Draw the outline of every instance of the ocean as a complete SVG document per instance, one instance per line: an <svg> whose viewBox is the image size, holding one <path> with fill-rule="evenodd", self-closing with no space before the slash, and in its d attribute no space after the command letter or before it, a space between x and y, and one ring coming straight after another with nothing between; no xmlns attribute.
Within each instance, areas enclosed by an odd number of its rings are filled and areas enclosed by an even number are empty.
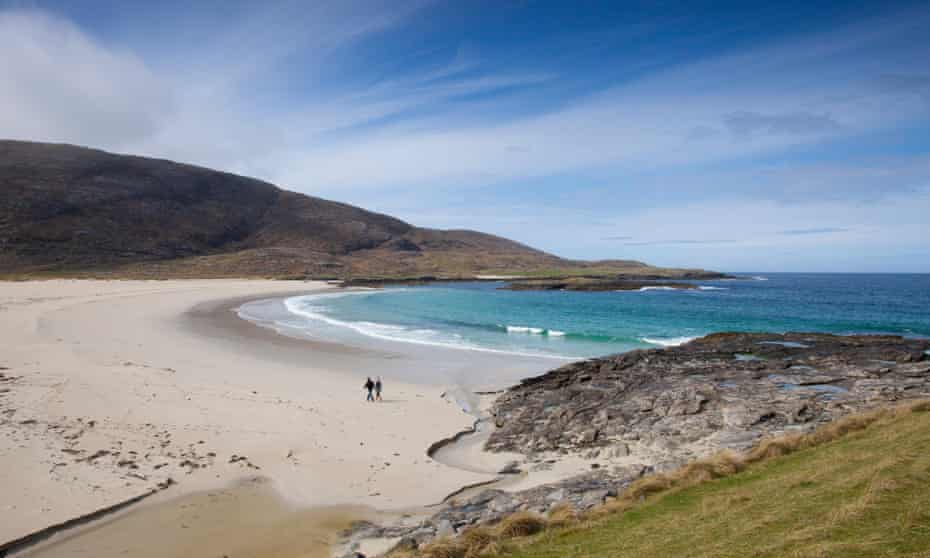
<svg viewBox="0 0 930 558"><path fill-rule="evenodd" d="M724 331L811 331L837 333L886 333L930 338L930 274L818 274L774 273L770 274L743 274L736 280L693 281L698 290L671 290L659 288L611 292L523 291L501 290L502 282L461 282L299 296L285 300L286 316L276 318L280 324L319 339L353 345L365 345L374 341L384 345L406 344L494 354L530 356L562 361L604 355L638 348L672 346L709 333Z"/></svg>

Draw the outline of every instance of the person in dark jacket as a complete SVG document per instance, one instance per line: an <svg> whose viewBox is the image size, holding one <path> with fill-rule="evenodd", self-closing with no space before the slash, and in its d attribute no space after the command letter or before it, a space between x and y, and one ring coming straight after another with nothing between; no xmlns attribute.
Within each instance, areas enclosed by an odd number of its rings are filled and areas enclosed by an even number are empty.
<svg viewBox="0 0 930 558"><path fill-rule="evenodd" d="M375 393L375 397L377 401L382 401L382 394L381 396L383 386L381 377L379 375L375 382L374 389Z"/></svg>
<svg viewBox="0 0 930 558"><path fill-rule="evenodd" d="M374 401L373 391L375 384L370 377L368 377L363 387L367 390L367 401Z"/></svg>

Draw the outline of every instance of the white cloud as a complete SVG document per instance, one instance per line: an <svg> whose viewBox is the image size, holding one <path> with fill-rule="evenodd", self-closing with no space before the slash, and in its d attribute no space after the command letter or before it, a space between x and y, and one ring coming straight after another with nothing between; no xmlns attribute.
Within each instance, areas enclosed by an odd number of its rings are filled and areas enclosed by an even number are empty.
<svg viewBox="0 0 930 558"><path fill-rule="evenodd" d="M330 121L314 128L312 121L326 109L328 101L315 101L307 106L270 103L258 106L250 95L258 84L287 91L289 76L283 75L277 66L298 52L306 75L312 75L326 57L349 44L396 24L425 2L419 1L397 3L373 11L367 2L324 3L284 2L274 7L252 8L241 18L221 26L199 20L185 21L182 13L173 22L179 43L160 47L145 44L133 45L152 59L146 60L137 52L102 42L64 18L42 10L0 9L0 137L74 143L118 151L169 158L241 173L264 169L261 162L278 149L307 142L307 130L320 132L383 114L384 108L348 107Z"/></svg>
<svg viewBox="0 0 930 558"><path fill-rule="evenodd" d="M68 22L34 11L10 11L0 13L0 136L36 140L59 141L98 146L113 146L147 137L155 133L173 110L172 94L163 81L150 72L143 62L131 53L108 47L94 41Z"/></svg>
<svg viewBox="0 0 930 558"><path fill-rule="evenodd" d="M921 94L902 100L899 88L876 87L869 57L855 57L856 49L885 40L902 31L899 23L849 29L797 43L785 43L681 67L581 99L557 111L492 122L459 112L442 113L441 107L454 97L511 88L528 89L559 78L555 74L535 72L486 73L476 57L459 54L445 66L380 82L371 87L256 105L250 95L254 82L285 88L291 76L279 75L277 65L299 51L305 59L301 70L311 76L332 52L397 23L417 5L398 10L371 10L369 5L352 3L306 9L297 4L249 14L245 21L205 35L187 59L158 64L156 73L131 53L98 43L69 23L39 12L3 12L0 39L4 54L0 69L13 78L0 83L4 136L67 141L167 157L237 172L251 173L301 191L343 198L347 192L422 184L480 184L595 168L652 169L728 160L892 126L928 111ZM898 67L885 67L880 75L912 75L914 69L905 61ZM829 65L832 80L817 79L826 56L843 62ZM365 126L389 116L413 112L384 126ZM425 116L415 116L423 106L435 109Z"/></svg>

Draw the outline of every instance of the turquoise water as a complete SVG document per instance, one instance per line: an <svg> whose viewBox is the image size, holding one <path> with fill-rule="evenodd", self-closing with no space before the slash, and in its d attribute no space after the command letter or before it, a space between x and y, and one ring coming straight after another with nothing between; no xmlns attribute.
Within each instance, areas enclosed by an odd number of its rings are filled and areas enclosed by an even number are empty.
<svg viewBox="0 0 930 558"><path fill-rule="evenodd" d="M296 297L285 301L295 326L307 330L310 334L350 343L371 339L481 351L570 358L597 356L638 348L676 345L703 334L720 331L815 331L839 333L885 333L930 337L930 275L800 274L771 274L742 280L696 281L702 289L683 291L654 289L628 292L499 291L500 283L451 283L414 287L399 287L361 293L344 293Z"/></svg>

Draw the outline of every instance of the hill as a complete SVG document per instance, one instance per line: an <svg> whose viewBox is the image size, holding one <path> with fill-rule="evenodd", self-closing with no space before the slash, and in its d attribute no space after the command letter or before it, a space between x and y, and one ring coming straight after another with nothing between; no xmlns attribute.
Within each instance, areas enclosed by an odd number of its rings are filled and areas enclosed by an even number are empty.
<svg viewBox="0 0 930 558"><path fill-rule="evenodd" d="M403 277L430 276L462 278L483 274L575 275L579 274L675 277L704 271L655 268L635 261L584 262L567 260L500 237L469 230L439 230L417 227L396 218L340 203L288 191L260 180L164 160L116 154L70 145L0 140L0 275L105 275L140 277L195 277L248 276L281 277Z"/></svg>

